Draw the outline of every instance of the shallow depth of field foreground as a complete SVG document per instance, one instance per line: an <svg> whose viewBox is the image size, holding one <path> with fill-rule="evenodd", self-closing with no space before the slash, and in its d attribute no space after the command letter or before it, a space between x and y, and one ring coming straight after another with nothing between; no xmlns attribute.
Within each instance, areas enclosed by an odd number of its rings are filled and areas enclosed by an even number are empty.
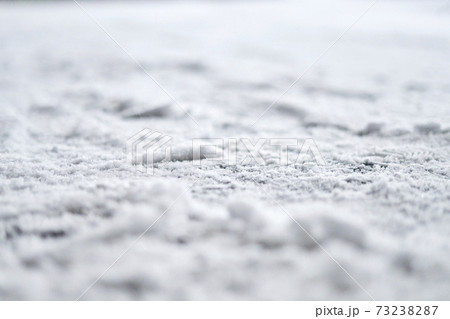
<svg viewBox="0 0 450 319"><path fill-rule="evenodd" d="M450 291L450 3L445 1L376 1L355 0L297 1L141 1L105 2L79 1L82 9L73 1L49 2L0 2L0 300L313 300L334 299L375 300L449 299ZM289 138L314 141L325 163L318 163L311 151L294 165L279 164L280 148L264 146L259 152L261 161L246 160L242 143L237 164L208 157L193 163L190 148L194 138L234 139ZM174 158L153 164L151 174L127 162L126 140L146 128L169 136ZM229 153L229 143L224 143L217 153ZM298 156L298 150L288 148L286 155Z"/></svg>

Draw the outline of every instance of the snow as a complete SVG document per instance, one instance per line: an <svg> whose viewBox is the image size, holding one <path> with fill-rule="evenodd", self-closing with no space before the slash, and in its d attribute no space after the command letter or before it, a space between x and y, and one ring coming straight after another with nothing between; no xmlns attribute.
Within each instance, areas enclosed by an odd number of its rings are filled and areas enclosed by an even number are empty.
<svg viewBox="0 0 450 319"><path fill-rule="evenodd" d="M117 300L242 300L403 299L446 299L450 294L450 128L449 121L450 81L450 8L441 1L380 1L325 54L254 126L253 122L371 3L365 0L317 1L217 2L80 2L158 83L159 87L72 2L45 3L0 3L0 299ZM278 165L278 148L263 148L264 165L238 161L237 165L218 161L222 148L209 146L196 158L191 147L193 138L213 139L276 138L314 139L326 165L309 160L298 165ZM152 175L141 172L126 160L126 140L146 127L171 137L172 159L159 154ZM123 252L127 251L93 287L85 291ZM340 264L365 289L363 290L341 269ZM238 152L246 149L238 143ZM176 100L166 95L160 85Z"/></svg>

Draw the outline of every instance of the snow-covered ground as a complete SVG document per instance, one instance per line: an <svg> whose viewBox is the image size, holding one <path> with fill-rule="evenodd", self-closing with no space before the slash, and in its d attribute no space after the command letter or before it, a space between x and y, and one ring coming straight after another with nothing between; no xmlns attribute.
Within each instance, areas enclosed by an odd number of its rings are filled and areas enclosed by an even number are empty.
<svg viewBox="0 0 450 319"><path fill-rule="evenodd" d="M0 299L218 299L446 299L450 298L450 7L447 1L379 1L309 69L310 65L370 6L370 1L266 1L262 2L79 2L131 56L126 55L75 3L0 3ZM146 127L171 136L175 148L186 149L194 138L313 138L326 164L278 165L271 160L279 150L264 149L265 165L249 163L234 165L205 159L200 167L189 161L170 161L156 167L153 175L141 173L126 161L125 145L128 138ZM253 126L259 115L308 68L307 73ZM151 75L177 102L150 79ZM150 76L136 65L134 57Z"/></svg>

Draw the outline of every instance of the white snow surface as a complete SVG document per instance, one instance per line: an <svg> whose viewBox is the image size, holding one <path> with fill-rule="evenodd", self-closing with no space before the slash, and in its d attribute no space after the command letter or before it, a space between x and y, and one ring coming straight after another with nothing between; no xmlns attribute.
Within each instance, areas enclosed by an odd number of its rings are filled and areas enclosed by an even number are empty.
<svg viewBox="0 0 450 319"><path fill-rule="evenodd" d="M318 1L218 2L80 2L130 55L178 102L179 106L74 3L0 3L0 299L7 300L92 300L183 300L448 299L450 295L450 106L450 7L446 1L378 1L254 126L250 125L370 5L370 1ZM146 127L171 136L183 155L192 138L288 137L314 139L326 163L291 166L243 164L233 165L205 159L200 167L182 158L155 166L154 175L142 173L126 162L125 145L129 137ZM107 268L107 272L89 289L85 291ZM277 155L276 150L263 154L269 157ZM182 109L187 110L198 125Z"/></svg>

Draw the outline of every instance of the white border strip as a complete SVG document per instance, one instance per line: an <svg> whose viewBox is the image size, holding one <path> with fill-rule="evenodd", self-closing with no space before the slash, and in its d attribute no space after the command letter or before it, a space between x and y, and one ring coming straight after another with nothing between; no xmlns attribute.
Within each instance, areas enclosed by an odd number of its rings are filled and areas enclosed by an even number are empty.
<svg viewBox="0 0 450 319"><path fill-rule="evenodd" d="M281 318L285 319L316 318L429 318L450 318L450 302L419 302L415 301L407 302L380 302L314 301L302 302L298 301L290 302L210 302L205 301L201 302L77 302L0 302L0 312L7 319L24 318L33 318L37 316L41 316L47 319L112 318L181 318L192 317L198 319L208 319L251 318L266 319ZM411 315L395 316L383 315L384 309L377 316L378 306L388 306L392 311L393 307L412 307L438 306L435 315L422 316ZM344 315L332 315L340 310L344 311ZM321 312L329 314L317 315Z"/></svg>

